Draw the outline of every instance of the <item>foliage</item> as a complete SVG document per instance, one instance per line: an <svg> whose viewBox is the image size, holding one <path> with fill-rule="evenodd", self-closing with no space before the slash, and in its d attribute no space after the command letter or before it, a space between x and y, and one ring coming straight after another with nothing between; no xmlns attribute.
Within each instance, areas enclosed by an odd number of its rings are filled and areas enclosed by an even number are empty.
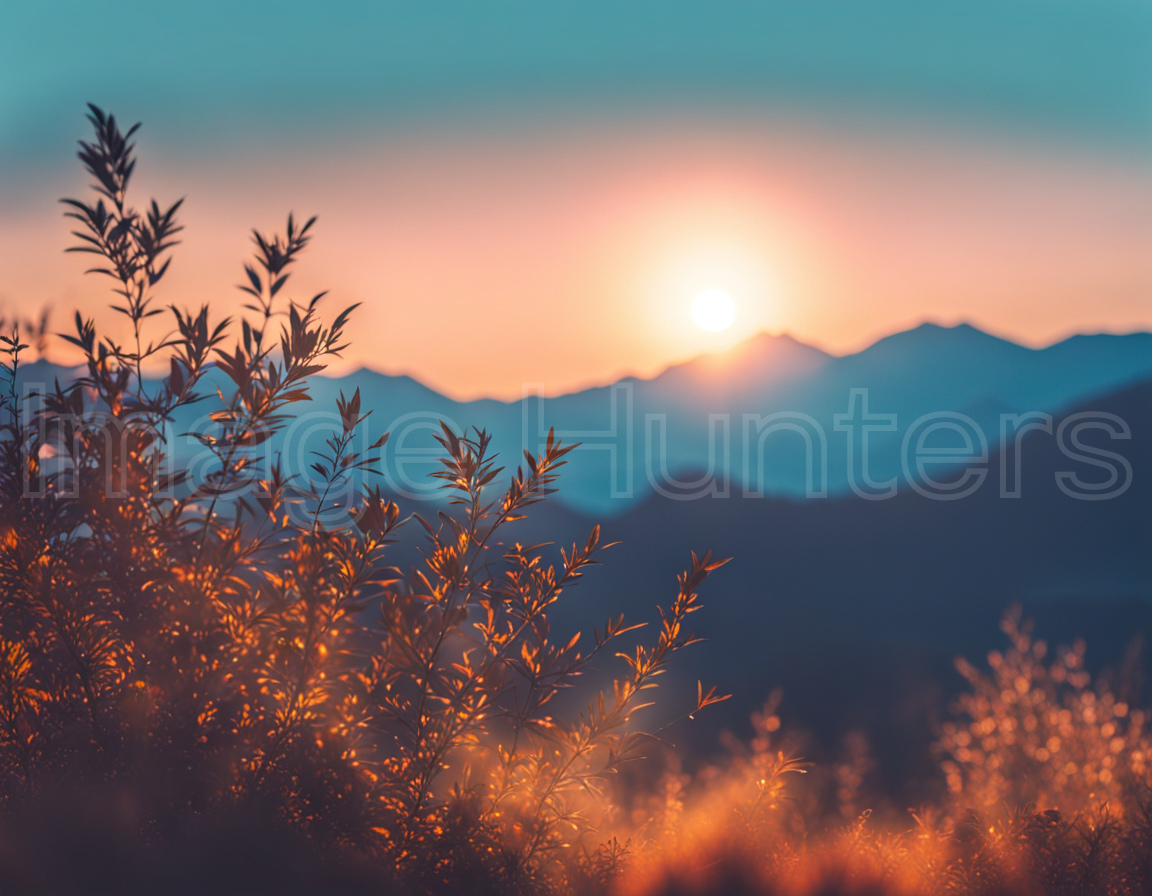
<svg viewBox="0 0 1152 896"><path fill-rule="evenodd" d="M1031 637L1030 626L1022 625L1018 609L1007 614L1001 625L1011 644L1006 652L994 652L989 656L990 674L982 673L963 659L957 664L972 690L960 699L959 709L968 724L946 724L939 745L944 758L943 766L950 788L975 806L986 809L1006 800L1013 805L1033 804L1041 808L1080 812L1107 805L1115 815L1136 808L1127 804L1152 774L1152 737L1145 727L1145 713L1114 694L1103 677L1095 682L1084 668L1084 642L1059 650L1051 663L1044 663L1048 645Z"/></svg>
<svg viewBox="0 0 1152 896"><path fill-rule="evenodd" d="M1083 668L1084 644L1058 650L1052 663L1043 663L1047 646L1033 639L1017 608L1002 620L1010 648L989 655L989 673L962 659L956 663L970 687L958 700L954 719L943 726L937 746L947 796L900 819L877 820L868 809L846 822L819 810L809 779L816 778L815 789L843 786L843 773L794 777L803 768L786 756L773 701L753 719L757 736L728 760L693 778L677 777L671 798L645 806L646 829L660 832L635 850L623 893L836 894L995 896L1135 896L1152 892L1152 780L1146 762L1151 743L1143 727L1143 713L1118 698L1105 675L1092 679ZM856 796L848 791L837 798L852 804Z"/></svg>
<svg viewBox="0 0 1152 896"><path fill-rule="evenodd" d="M165 314L154 294L169 268L181 202L137 212L129 203L135 133L92 105L93 142L81 142L80 160L93 180L96 201L64 200L77 227L73 250L97 257L92 271L110 279L132 337L122 344L77 314L67 341L85 357L84 376L27 399L16 384L25 345L17 327L3 338L8 383L0 448L0 769L0 863L8 888L144 890L205 886L188 868L219 868L212 890L412 886L420 890L525 892L604 877L619 844L596 851L604 782L643 742L633 720L671 658L694 639L686 627L702 582L723 562L695 554L650 646L616 647L638 627L611 618L585 648L579 635L559 641L549 628L549 609L599 558L600 530L548 560L548 546L516 543L510 530L552 492L570 447L549 436L543 454L529 454L496 494L501 475L486 432L440 432L445 509L431 519L402 513L377 487L365 486L386 433L365 448L360 392L337 400L338 423L308 471L286 471L265 448L309 397L308 380L343 349L351 307L322 322L322 294L302 303L286 300L293 265L310 241L315 220L289 219L282 235L254 234L255 259L244 268L245 313L237 320L211 318L209 308L169 309L173 330L155 337L152 323ZM619 649L628 670L582 712L553 717L554 700L601 654ZM174 464L163 425L191 404L210 407L195 435L204 452L192 464ZM423 539L422 562L407 575L385 564L389 546L405 534ZM75 840L59 861L46 860L46 842ZM720 699L700 688L695 710Z"/></svg>

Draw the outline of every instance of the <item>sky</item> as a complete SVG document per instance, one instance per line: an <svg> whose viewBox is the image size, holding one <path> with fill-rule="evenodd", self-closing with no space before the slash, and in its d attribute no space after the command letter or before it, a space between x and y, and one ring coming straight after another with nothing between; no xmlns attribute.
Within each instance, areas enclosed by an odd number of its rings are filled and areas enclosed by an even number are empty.
<svg viewBox="0 0 1152 896"><path fill-rule="evenodd" d="M233 312L250 230L280 227L287 213L319 216L315 238L293 278L296 297L331 289L330 309L360 301L344 366L410 374L453 397L519 397L526 388L554 394L632 374L649 375L697 353L722 349L759 331L784 332L838 354L858 350L883 335L924 321L967 322L1028 345L1041 346L1074 333L1152 328L1152 3L970 0L964 2L552 3L56 3L0 3L0 314L50 305L60 327L76 308L113 328L105 285L83 274L83 257L62 254L70 238L57 198L84 195L85 178L73 155L87 100L142 123L135 201L185 197L183 242L157 299ZM692 324L690 302L707 288L731 294L737 313L730 329L710 334Z"/></svg>

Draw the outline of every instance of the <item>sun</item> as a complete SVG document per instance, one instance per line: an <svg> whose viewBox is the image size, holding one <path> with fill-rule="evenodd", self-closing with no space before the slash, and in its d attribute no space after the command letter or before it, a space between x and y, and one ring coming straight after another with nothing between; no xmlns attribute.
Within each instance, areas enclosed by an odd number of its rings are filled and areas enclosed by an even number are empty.
<svg viewBox="0 0 1152 896"><path fill-rule="evenodd" d="M702 292L692 301L691 314L693 320L701 329L711 332L719 332L725 330L732 324L735 317L735 305L731 297L721 289L711 288Z"/></svg>

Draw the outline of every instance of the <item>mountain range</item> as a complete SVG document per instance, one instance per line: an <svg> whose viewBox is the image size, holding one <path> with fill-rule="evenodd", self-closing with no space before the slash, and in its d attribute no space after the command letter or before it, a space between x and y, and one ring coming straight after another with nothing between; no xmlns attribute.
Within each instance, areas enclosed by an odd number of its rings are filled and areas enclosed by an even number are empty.
<svg viewBox="0 0 1152 896"><path fill-rule="evenodd" d="M854 477L908 484L901 445L909 430L926 414L965 415L961 428L984 434L990 451L1000 442L1002 414L1052 413L1152 376L1152 334L1075 336L1044 349L1030 349L990 335L968 325L949 327L927 324L882 339L859 353L836 357L784 335L759 334L725 353L700 356L649 379L633 378L556 397L529 397L513 402L490 400L455 401L410 378L361 369L344 376L312 378L313 401L293 428L270 446L301 470L332 424L335 396L360 389L364 408L373 411L366 440L386 429L393 434L382 459L387 487L414 500L435 497L425 474L434 468L434 435L443 419L457 429L483 427L493 434L493 447L507 464L518 463L524 449L536 452L552 427L564 441L582 443L571 456L559 500L573 509L606 517L625 512L653 494L692 495L729 490L796 498L821 492L830 497L851 493L847 432L836 428L836 415L848 413L854 389L858 393L857 413L895 415L895 429L868 433L868 470L859 469L859 447ZM957 429L930 437L926 449L969 453L965 435ZM38 362L25 369L26 382L71 376L69 371ZM176 436L195 427L197 416L207 412L207 401L182 413L172 426ZM785 416L769 434L762 433L773 414ZM195 450L195 442L175 439L185 452Z"/></svg>
<svg viewBox="0 0 1152 896"><path fill-rule="evenodd" d="M576 510L601 515L620 514L653 493L688 494L710 490L702 474L737 490L747 487L764 494L791 497L808 495L806 444L797 430L778 429L760 446L755 431L746 431L746 415L803 414L825 434L828 496L848 494L847 435L835 430L835 415L847 413L852 389L866 389L870 413L897 414L896 431L871 433L869 474L875 480L902 479L901 442L909 427L924 414L947 412L965 414L985 433L991 449L1000 442L1000 415L1037 411L1049 414L1152 376L1152 334L1076 336L1042 350L1025 348L964 325L949 328L929 324L888 337L857 354L837 358L786 336L759 335L723 354L703 356L672 367L652 379L627 378L613 384L549 398L527 397L517 402L453 401L406 377L390 377L364 369L340 379L317 378L313 390L318 406L329 406L337 393L360 387L366 407L375 409L375 424L393 431L391 464L385 463L393 490L419 495L420 472L432 468L419 460L419 453L436 451L430 437L439 418L450 420L458 428L485 426L494 436L493 446L504 459L519 458L523 449L538 451L550 426L566 441L582 443L572 455L559 500Z"/></svg>
<svg viewBox="0 0 1152 896"><path fill-rule="evenodd" d="M1053 641L1087 635L1090 663L1119 661L1127 644L1152 628L1152 334L1078 336L1035 351L971 328L926 325L885 338L858 354L836 358L786 336L759 335L726 354L700 357L655 376L541 400L456 402L410 379L361 370L342 378L314 378L312 410L300 415L301 431L276 445L303 465L307 446L329 432L333 397L359 388L371 417L367 440L387 428L393 433L384 460L387 483L406 512L422 510L420 484L432 462L425 452L440 419L489 429L503 458L515 458L554 425L563 438L586 443L570 455L556 500L540 505L518 539L533 543L582 543L594 523L603 523L603 540L623 542L556 608L555 626L586 629L616 614L646 620L675 593L675 577L694 549L734 557L706 586L703 611L692 618L705 643L693 646L667 682L694 694L697 677L737 696L713 710L708 726L738 724L774 687L781 686L792 718L829 736L854 726L870 732L884 761L896 768L927 739L942 695L962 685L950 665L959 652L977 661L1000 642L996 620L1011 603L1021 603ZM952 476L967 466L986 470L986 479L963 500L934 500L910 487L901 465L902 439L924 414L962 414L988 437L988 458L954 463ZM745 415L806 414L827 439L827 496L808 499L800 430L774 432L757 498L747 496L739 444ZM870 413L897 415L896 430L870 433L869 471L874 479L896 476L900 485L891 501L854 497L848 480L847 431L836 429L836 415L847 413L853 390L867 390ZM729 451L710 469L711 487L689 500L645 472L644 435L665 425L667 456L662 472L685 483L709 471L708 415L729 423ZM1051 413L1051 425L998 448L1001 414ZM71 373L39 362L23 369L26 384ZM1108 500L1084 500L1113 473L1121 478ZM398 546L394 562L403 566L418 559ZM1059 439L1063 427L1088 420L1087 428ZM612 495L632 470L631 493ZM1012 470L1007 497L998 472ZM1085 486L1076 495L1068 484L1070 474ZM195 420L181 419L173 430L184 432Z"/></svg>

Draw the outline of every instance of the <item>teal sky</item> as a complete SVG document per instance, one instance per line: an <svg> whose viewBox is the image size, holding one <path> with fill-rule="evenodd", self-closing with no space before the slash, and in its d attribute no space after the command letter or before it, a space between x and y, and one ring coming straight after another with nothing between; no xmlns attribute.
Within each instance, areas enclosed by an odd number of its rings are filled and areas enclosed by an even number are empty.
<svg viewBox="0 0 1152 896"><path fill-rule="evenodd" d="M458 120L476 125L491 115L568 115L595 112L776 104L962 118L995 126L1030 127L1146 152L1152 149L1152 4L1146 2L1042 0L703 3L699 2L398 3L72 2L37 1L0 4L0 153L9 176L66 155L79 107L89 98L147 121L154 140L215 146L272 135L292 139L328 139L346 130L397 129L416 119Z"/></svg>

